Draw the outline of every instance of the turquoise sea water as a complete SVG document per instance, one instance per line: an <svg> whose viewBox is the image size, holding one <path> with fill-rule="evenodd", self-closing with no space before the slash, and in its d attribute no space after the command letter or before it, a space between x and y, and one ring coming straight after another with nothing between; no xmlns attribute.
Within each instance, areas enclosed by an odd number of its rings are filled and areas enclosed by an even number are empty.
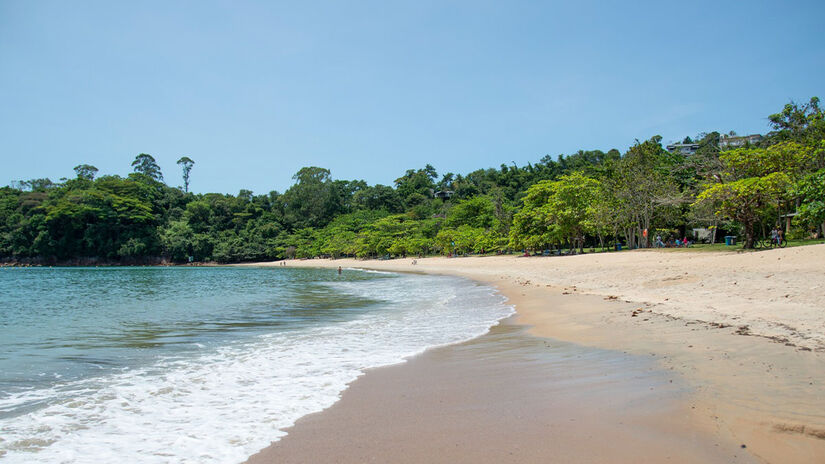
<svg viewBox="0 0 825 464"><path fill-rule="evenodd" d="M345 386L367 368L396 363L431 346L458 342L481 334L513 310L487 287L456 278L380 273L348 269L340 276L333 270L277 268L112 268L1 268L0 275L0 460L11 462L98 462L122 458L130 462L239 462L281 435L298 417L331 406Z"/></svg>

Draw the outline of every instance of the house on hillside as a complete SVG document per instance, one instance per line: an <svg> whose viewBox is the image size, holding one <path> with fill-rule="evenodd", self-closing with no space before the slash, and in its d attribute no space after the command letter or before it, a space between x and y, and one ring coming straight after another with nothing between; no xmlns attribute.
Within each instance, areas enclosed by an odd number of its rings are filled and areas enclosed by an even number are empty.
<svg viewBox="0 0 825 464"><path fill-rule="evenodd" d="M692 155L697 151L699 147L699 143L674 143L666 146L667 151L671 153L680 153L686 156Z"/></svg>
<svg viewBox="0 0 825 464"><path fill-rule="evenodd" d="M722 150L739 148L748 145L756 144L763 139L763 136L759 134L753 134L744 136L728 135L720 135L719 146Z"/></svg>

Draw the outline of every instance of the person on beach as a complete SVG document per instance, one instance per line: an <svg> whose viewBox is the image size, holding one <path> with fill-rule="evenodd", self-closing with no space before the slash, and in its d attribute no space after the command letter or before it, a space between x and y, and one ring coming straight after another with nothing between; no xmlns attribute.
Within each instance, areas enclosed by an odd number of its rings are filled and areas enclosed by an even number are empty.
<svg viewBox="0 0 825 464"><path fill-rule="evenodd" d="M343 267L339 266L337 272L340 276L342 273L342 268Z"/></svg>
<svg viewBox="0 0 825 464"><path fill-rule="evenodd" d="M771 231L771 240L772 244L778 244L779 242L779 234L778 227L774 227Z"/></svg>
<svg viewBox="0 0 825 464"><path fill-rule="evenodd" d="M656 239L655 246L658 248L664 248L665 246L664 242L662 240L661 235L657 234Z"/></svg>

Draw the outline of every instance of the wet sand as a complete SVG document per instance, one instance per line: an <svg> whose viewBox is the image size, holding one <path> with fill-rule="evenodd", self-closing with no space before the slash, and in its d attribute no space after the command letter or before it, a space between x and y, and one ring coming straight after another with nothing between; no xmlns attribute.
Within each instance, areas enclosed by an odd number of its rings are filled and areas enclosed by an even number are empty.
<svg viewBox="0 0 825 464"><path fill-rule="evenodd" d="M642 462L707 463L756 462L732 438L699 430L692 423L690 406L684 402L687 387L682 382L647 359L607 350L590 349L574 344L527 335L525 328L507 321L484 336L463 344L431 350L403 364L370 371L344 392L341 400L328 410L300 419L282 440L249 459L248 463L450 463L555 462L634 463Z"/></svg>
<svg viewBox="0 0 825 464"><path fill-rule="evenodd" d="M252 458L251 462L631 462L751 462L802 463L825 462L825 304L825 295L825 245L747 254L638 252L556 258L436 258L386 261L326 260L290 261L289 266L354 267L460 275L494 285L513 302L518 313L512 322L469 344L433 350L402 365L373 370L354 383L332 409L301 419L285 438ZM509 350L508 337L534 341L532 349ZM561 345L571 354L561 366L553 354ZM499 331L522 323L527 329ZM539 341L551 348L536 351ZM609 371L606 382L597 375Z"/></svg>

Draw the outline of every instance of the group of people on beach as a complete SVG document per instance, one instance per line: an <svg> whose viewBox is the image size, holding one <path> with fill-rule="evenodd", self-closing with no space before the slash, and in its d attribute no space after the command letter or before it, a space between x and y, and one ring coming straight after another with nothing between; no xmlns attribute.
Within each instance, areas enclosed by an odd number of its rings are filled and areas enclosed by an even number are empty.
<svg viewBox="0 0 825 464"><path fill-rule="evenodd" d="M661 235L657 235L655 241L655 248L669 248L676 247L678 248L691 246L693 242L686 237L679 239L678 236L675 240L670 237L665 243L662 239Z"/></svg>

